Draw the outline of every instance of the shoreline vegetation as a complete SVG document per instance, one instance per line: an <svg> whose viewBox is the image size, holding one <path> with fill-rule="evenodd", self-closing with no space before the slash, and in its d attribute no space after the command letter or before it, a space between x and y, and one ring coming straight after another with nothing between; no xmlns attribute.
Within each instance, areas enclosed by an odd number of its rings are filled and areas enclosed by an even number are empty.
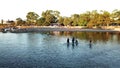
<svg viewBox="0 0 120 68"><path fill-rule="evenodd" d="M16 20L15 21L11 20L6 21L6 24L5 22L2 18L0 26L0 31L7 32L7 31L15 33L14 32L18 33L21 32L32 32L49 31L87 31L91 32L89 31L100 32L120 32L120 10L116 9L111 13L110 12L103 10L99 11L95 10L91 11L86 11L85 13L77 14L73 14L69 17L61 16L59 11L53 10L47 10L42 12L41 15L38 14L34 12L28 12L26 16L26 20L24 20L21 18L16 18Z"/></svg>

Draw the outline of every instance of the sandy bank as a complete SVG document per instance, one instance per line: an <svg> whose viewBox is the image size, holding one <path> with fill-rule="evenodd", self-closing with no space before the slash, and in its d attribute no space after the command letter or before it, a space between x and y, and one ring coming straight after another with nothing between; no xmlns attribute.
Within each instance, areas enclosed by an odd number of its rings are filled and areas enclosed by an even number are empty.
<svg viewBox="0 0 120 68"><path fill-rule="evenodd" d="M63 27L38 27L40 28L36 27L32 28L34 27L30 28L21 28L10 31L14 33L27 32L36 32L49 31L73 31L86 32L120 32L120 30L119 29L115 30L105 29L88 29L73 27L75 28L71 27L73 28Z"/></svg>

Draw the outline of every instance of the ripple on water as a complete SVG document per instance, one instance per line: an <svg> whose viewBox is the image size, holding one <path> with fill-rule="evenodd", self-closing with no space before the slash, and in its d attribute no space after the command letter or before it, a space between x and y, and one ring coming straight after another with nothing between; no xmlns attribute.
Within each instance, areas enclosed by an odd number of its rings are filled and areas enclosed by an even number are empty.
<svg viewBox="0 0 120 68"><path fill-rule="evenodd" d="M6 34L0 33L0 67L16 68L16 67L21 68L42 68L40 67L47 68L86 68L111 68L115 67L116 68L119 66L120 60L120 49L119 43L117 43L115 38L111 40L112 39L108 39L108 41L104 42L97 40L96 42L92 42L91 49L89 45L89 41L86 37L86 39L83 39L83 36L80 37L76 37L78 41L78 45L72 45L71 40L73 36L71 35L54 35L49 33L45 34L47 33L4 33ZM69 46L67 46L66 40L69 36L70 42ZM79 36L79 34L77 35Z"/></svg>

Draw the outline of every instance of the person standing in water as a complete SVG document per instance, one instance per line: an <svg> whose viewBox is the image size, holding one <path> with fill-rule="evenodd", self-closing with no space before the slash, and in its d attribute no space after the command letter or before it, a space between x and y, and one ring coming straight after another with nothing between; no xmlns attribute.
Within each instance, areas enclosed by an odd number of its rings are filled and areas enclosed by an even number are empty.
<svg viewBox="0 0 120 68"><path fill-rule="evenodd" d="M89 48L92 48L92 40L90 40L89 43Z"/></svg>
<svg viewBox="0 0 120 68"><path fill-rule="evenodd" d="M73 45L74 44L75 38L73 36L72 41Z"/></svg>
<svg viewBox="0 0 120 68"><path fill-rule="evenodd" d="M90 45L92 41L93 40L90 40Z"/></svg>
<svg viewBox="0 0 120 68"><path fill-rule="evenodd" d="M69 47L70 41L69 43L69 38L67 38L67 47Z"/></svg>
<svg viewBox="0 0 120 68"><path fill-rule="evenodd" d="M67 38L67 43L69 43L69 38Z"/></svg>
<svg viewBox="0 0 120 68"><path fill-rule="evenodd" d="M76 38L75 43L77 47L78 44L78 40Z"/></svg>

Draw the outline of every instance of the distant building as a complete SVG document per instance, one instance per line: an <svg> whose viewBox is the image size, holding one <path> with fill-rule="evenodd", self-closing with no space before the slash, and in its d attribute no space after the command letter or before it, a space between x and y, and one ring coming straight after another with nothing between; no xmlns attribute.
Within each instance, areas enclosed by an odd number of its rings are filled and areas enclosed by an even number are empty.
<svg viewBox="0 0 120 68"><path fill-rule="evenodd" d="M60 26L60 24L58 23L52 23L49 25L54 26Z"/></svg>
<svg viewBox="0 0 120 68"><path fill-rule="evenodd" d="M2 19L0 23L1 24L10 24L15 22L12 20L5 21Z"/></svg>

